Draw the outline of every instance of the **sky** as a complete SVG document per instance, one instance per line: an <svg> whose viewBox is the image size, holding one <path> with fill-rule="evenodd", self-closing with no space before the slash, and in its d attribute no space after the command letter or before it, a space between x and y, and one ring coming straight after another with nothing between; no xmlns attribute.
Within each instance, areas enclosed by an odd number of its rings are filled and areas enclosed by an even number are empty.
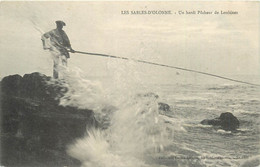
<svg viewBox="0 0 260 167"><path fill-rule="evenodd" d="M0 57L0 74L1 78L8 75L17 74L21 75L38 71L51 76L52 68L52 62L49 52L42 49L41 34L54 29L56 20L63 20L66 24L64 30L69 36L73 49L79 51L109 54L119 56L138 59L196 70L225 76L234 75L259 75L260 68L259 47L259 27L260 23L259 14L259 2L171 2L167 1L163 2L158 1L152 2L87 2L50 2L52 1L38 2L23 1L15 2L4 2L2 1L0 5L0 48L1 52ZM112 74L108 69L112 69L116 70L117 66L126 65L122 60L111 60L107 58L98 57L79 54L71 54L69 61L69 65L77 67L84 71L88 76L108 76ZM159 76L163 79L175 76L176 70L168 69L140 64L135 66L137 71L140 71L149 76ZM197 10L214 11L238 11L237 15L178 15L179 11L199 11ZM173 13L169 15L123 15L120 11L129 11L136 10L169 10ZM189 75L183 73L184 77Z"/></svg>

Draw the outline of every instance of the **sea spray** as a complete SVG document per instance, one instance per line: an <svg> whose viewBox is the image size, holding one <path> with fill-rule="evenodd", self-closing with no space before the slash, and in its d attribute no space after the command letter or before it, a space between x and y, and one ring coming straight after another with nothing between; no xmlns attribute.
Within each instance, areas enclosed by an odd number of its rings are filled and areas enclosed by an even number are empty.
<svg viewBox="0 0 260 167"><path fill-rule="evenodd" d="M103 89L100 83L85 79L79 69L70 67L62 69L62 75L64 79L63 85L67 88L67 92L60 99L60 104L67 106L76 106L79 108L85 108L94 110L95 118L101 123L99 129L94 129L87 131L86 136L77 140L69 146L67 151L69 155L81 161L83 167L132 167L134 166L139 167L152 166L146 160L156 152L161 152L170 140L168 124L164 119L164 116L160 115L158 108L158 96L152 93L143 93L148 91L138 84L125 78L132 76L129 74L115 74L117 84L113 84L114 87ZM117 71L121 73L126 71L131 73L132 71L122 69Z"/></svg>
<svg viewBox="0 0 260 167"><path fill-rule="evenodd" d="M160 151L163 151L163 147L168 139L167 136L166 127L163 121L158 114L158 107L155 103L149 104L139 99L135 100L123 105L121 108L114 112L113 116L111 118L111 126L107 129L103 131L95 130L88 131L87 135L83 138L78 140L68 148L68 154L81 161L83 166L101 167L124 166L128 167L137 166L137 167L148 166L143 160L152 153Z"/></svg>
<svg viewBox="0 0 260 167"><path fill-rule="evenodd" d="M109 135L111 141L115 141L112 143L117 143L112 147L116 147L118 151L119 149L121 154L125 153L126 154L132 154L139 157L143 155L147 150L152 149L157 149L162 148L162 146L165 142L167 138L166 131L163 120L160 117L158 111L158 105L156 99L153 97L142 97L138 96L140 97L135 97L135 99L129 100L129 102L121 105L119 110L115 113L111 120L112 124L109 130L110 131Z"/></svg>
<svg viewBox="0 0 260 167"><path fill-rule="evenodd" d="M146 165L141 161L137 159L132 157L122 156L115 154L109 149L109 144L106 140L103 133L99 130L97 129L93 129L86 132L88 136L81 139L79 139L72 145L68 147L68 151L67 151L69 155L81 161L82 163L82 167L119 167L117 166L124 167L130 167L134 166L141 167L149 167Z"/></svg>
<svg viewBox="0 0 260 167"><path fill-rule="evenodd" d="M69 150L68 153L72 156L78 159L83 162L84 161L98 161L100 158L101 157L107 154L108 154L108 148L109 146L105 139L101 131L97 129L91 129L86 131L88 136L87 138L78 139L74 144L74 145L69 147L68 150Z"/></svg>
<svg viewBox="0 0 260 167"><path fill-rule="evenodd" d="M59 99L60 101L60 105L77 107L81 109L84 109L99 110L105 105L107 104L106 101L102 87L100 83L96 81L91 81L83 77L83 73L82 72L79 68L75 67L71 68L68 68L61 66L59 68L61 74L64 81L65 82L61 82L64 87L67 88L67 92Z"/></svg>

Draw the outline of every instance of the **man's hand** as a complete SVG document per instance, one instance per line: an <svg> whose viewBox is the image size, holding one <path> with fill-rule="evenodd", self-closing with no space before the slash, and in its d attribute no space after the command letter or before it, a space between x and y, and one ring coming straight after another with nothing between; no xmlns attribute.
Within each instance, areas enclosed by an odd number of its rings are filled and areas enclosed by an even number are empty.
<svg viewBox="0 0 260 167"><path fill-rule="evenodd" d="M70 52L75 53L75 51L71 48L70 47Z"/></svg>
<svg viewBox="0 0 260 167"><path fill-rule="evenodd" d="M53 49L51 47L47 48L49 47L43 47L44 50L48 50L53 51Z"/></svg>

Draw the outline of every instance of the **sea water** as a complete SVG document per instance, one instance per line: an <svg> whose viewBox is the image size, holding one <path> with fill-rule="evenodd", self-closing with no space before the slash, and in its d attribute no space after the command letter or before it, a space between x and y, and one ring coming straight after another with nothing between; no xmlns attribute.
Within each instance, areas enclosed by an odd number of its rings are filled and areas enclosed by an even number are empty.
<svg viewBox="0 0 260 167"><path fill-rule="evenodd" d="M230 84L206 84L202 85L190 84L169 84L139 83L143 79L136 73L124 73L129 69L129 65L127 70L118 70L109 80L90 79L77 69L65 69L63 73L63 77L66 81L66 85L68 92L60 100L60 104L90 109L94 111L95 117L100 123L100 128L96 129L86 129L86 136L78 139L73 143L68 146L67 153L74 158L80 160L83 167L175 167L196 166L200 167L221 166L259 166L259 108L260 104L259 93L259 88L250 85ZM204 119L212 119L217 117L224 112L231 112L240 120L240 126L237 132L232 132L214 128L215 127L199 124ZM168 103L171 107L170 111L160 111L158 108L158 102Z"/></svg>

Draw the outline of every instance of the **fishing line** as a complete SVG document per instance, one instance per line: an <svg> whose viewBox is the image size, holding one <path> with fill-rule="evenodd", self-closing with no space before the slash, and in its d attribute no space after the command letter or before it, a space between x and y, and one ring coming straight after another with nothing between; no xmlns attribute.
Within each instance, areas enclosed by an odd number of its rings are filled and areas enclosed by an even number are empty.
<svg viewBox="0 0 260 167"><path fill-rule="evenodd" d="M232 81L234 82L246 84L254 86L260 86L260 84L256 84L239 80L234 79L218 75L204 72L199 71L185 68L174 66L162 64L152 62L144 61L145 60L131 59L129 58L116 56L104 54L94 53L84 52L78 51L73 52L76 53L90 55L105 57L113 58L117 59L130 60L142 63L153 65L165 67L176 69L180 70L185 71L196 73L203 74L201 75L206 75L214 77L219 78L226 80Z"/></svg>
<svg viewBox="0 0 260 167"><path fill-rule="evenodd" d="M37 27L37 25L34 21L33 19L29 19L33 25L33 27L34 27L36 31L38 31L41 35L44 34L43 30L40 29L38 25Z"/></svg>

